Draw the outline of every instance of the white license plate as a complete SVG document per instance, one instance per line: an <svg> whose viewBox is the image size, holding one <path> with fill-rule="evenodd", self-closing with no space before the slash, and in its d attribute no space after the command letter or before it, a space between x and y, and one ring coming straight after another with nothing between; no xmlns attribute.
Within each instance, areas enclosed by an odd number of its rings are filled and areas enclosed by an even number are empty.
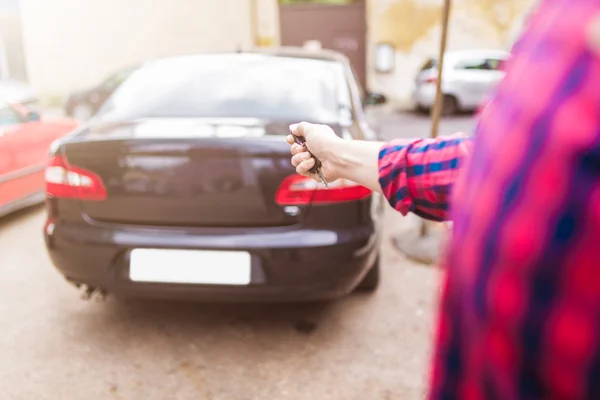
<svg viewBox="0 0 600 400"><path fill-rule="evenodd" d="M186 284L242 285L249 285L251 278L251 258L249 253L245 252L211 251L182 250L144 249L135 249L131 251L130 264L130 280L138 282L175 283Z"/></svg>

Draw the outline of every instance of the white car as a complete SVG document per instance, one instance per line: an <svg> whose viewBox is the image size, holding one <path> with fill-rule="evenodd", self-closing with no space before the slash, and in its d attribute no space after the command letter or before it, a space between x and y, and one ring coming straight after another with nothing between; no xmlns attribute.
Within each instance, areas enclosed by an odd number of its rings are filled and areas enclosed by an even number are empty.
<svg viewBox="0 0 600 400"><path fill-rule="evenodd" d="M442 80L443 103L442 114L449 115L462 111L471 111L477 108L504 77L504 73L501 68L502 64L510 57L510 53L499 50L464 50L460 51L447 52L444 61L444 68ZM429 59L420 70L416 78L413 93L413 101L418 110L430 110L434 105L438 75L438 63L436 59Z"/></svg>
<svg viewBox="0 0 600 400"><path fill-rule="evenodd" d="M0 94L3 100L10 103L18 103L30 106L36 106L39 100L36 91L26 83L13 79L0 79Z"/></svg>

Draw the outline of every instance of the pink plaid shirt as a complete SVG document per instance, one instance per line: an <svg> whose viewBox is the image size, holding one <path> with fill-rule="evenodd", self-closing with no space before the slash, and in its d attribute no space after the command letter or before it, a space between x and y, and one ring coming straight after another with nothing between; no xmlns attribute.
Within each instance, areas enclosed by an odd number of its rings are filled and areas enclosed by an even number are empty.
<svg viewBox="0 0 600 400"><path fill-rule="evenodd" d="M412 211L431 219L450 219L454 220L453 233L443 262L445 273L429 398L437 399L600 399L600 56L593 51L587 36L591 21L600 15L600 0L545 0L530 21L527 31L513 49L513 57L506 67L507 75L482 115L472 143L472 154L466 158L471 139L446 139L419 141L410 146L393 143L384 146L380 155L380 183L390 203L404 213Z"/></svg>

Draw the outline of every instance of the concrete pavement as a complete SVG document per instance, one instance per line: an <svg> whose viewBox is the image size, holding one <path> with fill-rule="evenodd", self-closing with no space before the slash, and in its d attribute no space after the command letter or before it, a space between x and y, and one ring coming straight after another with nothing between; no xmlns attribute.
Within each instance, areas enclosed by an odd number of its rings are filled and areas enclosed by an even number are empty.
<svg viewBox="0 0 600 400"><path fill-rule="evenodd" d="M437 270L407 262L385 241L383 252L383 283L374 295L354 295L336 302L304 305L219 305L143 302L122 304L112 300L99 304L80 301L77 292L62 279L49 263L40 233L44 214L38 209L0 220L0 349L0 396L1 400L86 399L150 400L179 399L421 399L424 391L438 278ZM390 228L399 217L392 212Z"/></svg>
<svg viewBox="0 0 600 400"><path fill-rule="evenodd" d="M378 121L374 123L378 128L381 136L383 140L391 140L397 138L430 137L431 122L428 115L415 113L407 110L403 110L392 112L394 110L386 110L382 115L374 114L378 117L372 117ZM439 136L455 134L459 132L470 134L473 130L475 125L472 117L468 114L464 114L445 118L440 121Z"/></svg>

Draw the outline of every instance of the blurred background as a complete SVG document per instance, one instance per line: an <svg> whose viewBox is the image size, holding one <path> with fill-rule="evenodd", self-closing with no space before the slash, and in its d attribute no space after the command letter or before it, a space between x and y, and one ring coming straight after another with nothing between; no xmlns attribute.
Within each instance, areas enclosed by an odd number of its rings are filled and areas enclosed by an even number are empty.
<svg viewBox="0 0 600 400"><path fill-rule="evenodd" d="M415 75L426 60L436 55L440 36L441 3L434 0L211 0L152 1L132 0L89 0L84 3L74 0L0 0L0 78L26 82L36 91L44 105L60 107L72 92L87 89L104 83L109 90L123 78L117 73L154 58L198 52L246 49L256 46L300 46L309 41L319 41L323 47L341 51L349 57L363 86L387 96L390 100L402 103L409 100ZM454 0L448 50L489 48L507 50L518 33L525 15L533 0Z"/></svg>
<svg viewBox="0 0 600 400"><path fill-rule="evenodd" d="M289 163L289 149L282 138L297 109L313 109L313 104L285 108L286 116L256 100L269 89L273 99L291 99L294 85L281 77L296 76L307 84L298 98L306 99L320 92L324 115L353 117L335 126L336 133L348 139L381 139L427 137L430 133L429 113L435 94L443 1L439 0L0 0L0 327L0 400L41 399L424 399L438 291L439 270L406 258L397 243L419 237L421 219L413 216L401 218L369 191L347 182L326 191L300 180ZM119 276L108 265L113 261L125 277L131 248L157 246L166 237L175 248L209 242L225 248L236 242L257 249L240 280L259 288L271 285L283 295L322 276L336 280L337 300L293 304L206 304L132 301L82 302L75 288L87 299L104 300L105 284ZM534 0L453 0L443 84L443 116L439 135L472 131L477 114L503 77L503 67ZM203 58L177 58L147 69L134 80L132 75L156 59L213 52L242 53L257 50L286 56L283 47L295 46L294 60L278 63L240 55L229 59L237 68L204 68ZM178 103L192 110L204 101L223 105L226 122L206 122L211 115L181 115ZM269 85L237 79L246 66ZM258 109L272 121L230 114ZM179 99L177 93L193 93L155 113L162 99ZM297 191L310 192L306 202L284 203ZM439 226L430 231L435 252L444 233ZM240 82L256 92L237 93L232 82ZM347 87L358 87L362 97L353 103ZM94 127L94 116L100 115L112 123ZM195 96L205 83L211 83L211 94ZM89 192L69 191L76 185L90 184ZM320 191L322 204L312 204L312 191ZM106 273L92 284L82 276ZM221 147L204 147L207 134ZM364 240L370 246L368 263L364 257ZM256 142L235 141L257 134ZM347 63L353 74L341 74ZM233 261L216 260L220 268ZM260 136L278 135L273 142ZM80 168L69 170L72 161Z"/></svg>

